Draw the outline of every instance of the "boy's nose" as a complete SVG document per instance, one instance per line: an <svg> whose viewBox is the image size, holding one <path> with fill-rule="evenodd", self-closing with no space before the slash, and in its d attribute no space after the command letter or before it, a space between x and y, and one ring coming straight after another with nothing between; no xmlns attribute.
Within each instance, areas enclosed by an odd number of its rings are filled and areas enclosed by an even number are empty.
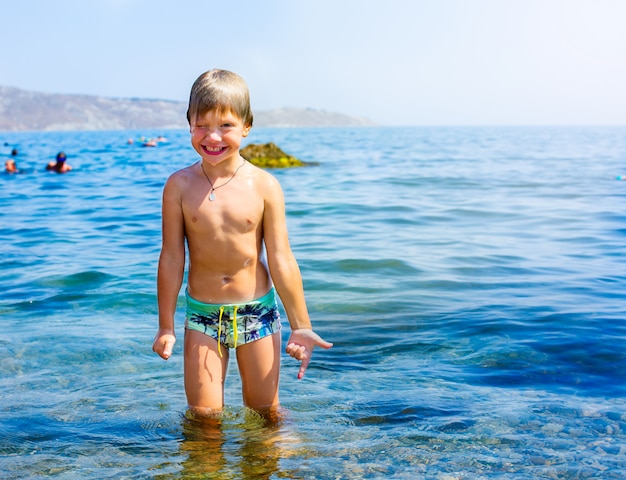
<svg viewBox="0 0 626 480"><path fill-rule="evenodd" d="M222 137L220 132L218 131L220 130L212 130L208 132L208 135L211 140L220 141Z"/></svg>

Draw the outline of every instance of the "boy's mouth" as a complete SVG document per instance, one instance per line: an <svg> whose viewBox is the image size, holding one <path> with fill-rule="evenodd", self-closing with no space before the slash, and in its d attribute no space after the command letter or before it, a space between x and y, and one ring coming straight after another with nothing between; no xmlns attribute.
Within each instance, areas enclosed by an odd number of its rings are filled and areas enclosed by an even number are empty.
<svg viewBox="0 0 626 480"><path fill-rule="evenodd" d="M226 147L211 147L204 145L202 147L204 152L209 155L217 155L221 154L225 149L226 151Z"/></svg>

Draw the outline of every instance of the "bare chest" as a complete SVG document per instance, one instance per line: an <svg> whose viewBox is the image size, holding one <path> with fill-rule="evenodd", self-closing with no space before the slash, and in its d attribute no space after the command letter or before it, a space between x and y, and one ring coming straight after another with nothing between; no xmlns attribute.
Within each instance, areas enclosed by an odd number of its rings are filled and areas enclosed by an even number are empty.
<svg viewBox="0 0 626 480"><path fill-rule="evenodd" d="M211 188L199 188L184 193L182 205L186 232L203 232L212 236L229 235L241 235L256 231L260 227L263 217L264 204L263 199L253 188L246 188L246 183L240 183L233 185L229 185L222 189L217 189L211 192Z"/></svg>

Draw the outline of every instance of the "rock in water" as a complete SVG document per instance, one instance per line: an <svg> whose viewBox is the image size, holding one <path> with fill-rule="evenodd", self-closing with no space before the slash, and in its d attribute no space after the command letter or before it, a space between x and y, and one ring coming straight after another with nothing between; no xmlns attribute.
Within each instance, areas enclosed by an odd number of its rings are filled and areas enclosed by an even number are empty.
<svg viewBox="0 0 626 480"><path fill-rule="evenodd" d="M284 152L275 144L271 142L264 144L251 144L243 148L240 152L242 156L256 166L263 168L286 168L310 165Z"/></svg>

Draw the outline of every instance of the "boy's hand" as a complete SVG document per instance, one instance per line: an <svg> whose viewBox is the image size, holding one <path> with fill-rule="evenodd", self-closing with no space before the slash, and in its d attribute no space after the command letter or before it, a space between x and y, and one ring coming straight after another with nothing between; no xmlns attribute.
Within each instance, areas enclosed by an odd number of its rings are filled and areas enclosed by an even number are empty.
<svg viewBox="0 0 626 480"><path fill-rule="evenodd" d="M161 330L160 328L155 337L152 348L154 352L158 354L162 358L166 360L170 357L172 353L173 347L176 341L175 333L170 330Z"/></svg>
<svg viewBox="0 0 626 480"><path fill-rule="evenodd" d="M301 361L301 365L297 377L299 379L303 378L305 372L310 362L313 349L316 346L326 349L332 348L333 344L325 341L311 329L297 329L292 331L286 349L286 353L297 360Z"/></svg>

